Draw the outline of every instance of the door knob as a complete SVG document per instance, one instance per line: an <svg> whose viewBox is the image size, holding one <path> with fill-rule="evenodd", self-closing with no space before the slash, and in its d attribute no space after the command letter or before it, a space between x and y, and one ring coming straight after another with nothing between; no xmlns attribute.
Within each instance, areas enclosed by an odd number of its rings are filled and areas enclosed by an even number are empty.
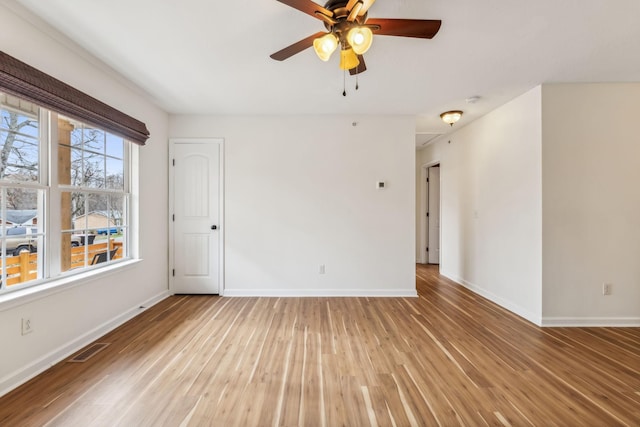
<svg viewBox="0 0 640 427"><path fill-rule="evenodd" d="M216 230L217 229L217 225L212 225L211 228L211 230Z"/></svg>

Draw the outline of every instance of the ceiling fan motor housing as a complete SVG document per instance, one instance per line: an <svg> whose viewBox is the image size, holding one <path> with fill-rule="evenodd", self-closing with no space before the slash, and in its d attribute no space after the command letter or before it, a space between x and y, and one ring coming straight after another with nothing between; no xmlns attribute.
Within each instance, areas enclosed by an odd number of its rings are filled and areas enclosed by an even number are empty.
<svg viewBox="0 0 640 427"><path fill-rule="evenodd" d="M329 0L324 7L333 13L333 20L337 21L337 24L332 24L325 20L324 24L327 30L336 34L342 41L348 31L354 26L363 24L366 21L368 12L367 12L360 16L357 16L353 22L350 22L346 19L351 11L346 8L348 1L346 0Z"/></svg>

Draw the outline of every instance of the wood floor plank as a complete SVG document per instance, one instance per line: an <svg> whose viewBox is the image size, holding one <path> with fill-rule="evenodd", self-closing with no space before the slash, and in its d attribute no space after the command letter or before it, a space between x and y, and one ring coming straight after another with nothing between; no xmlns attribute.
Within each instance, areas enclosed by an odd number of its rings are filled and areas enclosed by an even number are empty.
<svg viewBox="0 0 640 427"><path fill-rule="evenodd" d="M418 265L416 271L417 298L227 298L204 296L176 296L166 299L100 339L110 345L85 363L60 363L0 399L0 426L190 426L213 425L236 426L494 426L640 426L640 328L539 328L438 274L437 267Z"/></svg>

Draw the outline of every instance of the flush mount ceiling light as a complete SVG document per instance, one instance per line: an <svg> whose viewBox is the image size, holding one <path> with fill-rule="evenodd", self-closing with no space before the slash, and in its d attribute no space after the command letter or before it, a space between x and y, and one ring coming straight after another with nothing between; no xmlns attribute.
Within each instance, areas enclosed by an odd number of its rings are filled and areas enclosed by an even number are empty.
<svg viewBox="0 0 640 427"><path fill-rule="evenodd" d="M368 51L372 44L374 34L430 39L436 35L441 25L441 20L399 19L367 19L367 12L375 0L328 0L324 7L310 0L278 0L278 1L323 21L327 32L319 32L297 42L271 55L274 60L282 61L312 46L319 58L323 61L328 61L334 51L340 48L340 69L347 71L352 75L358 75L367 69L362 55Z"/></svg>
<svg viewBox="0 0 640 427"><path fill-rule="evenodd" d="M440 116L443 121L451 126L459 120L462 116L463 112L459 110L451 110L453 111L448 111L441 114L440 115Z"/></svg>

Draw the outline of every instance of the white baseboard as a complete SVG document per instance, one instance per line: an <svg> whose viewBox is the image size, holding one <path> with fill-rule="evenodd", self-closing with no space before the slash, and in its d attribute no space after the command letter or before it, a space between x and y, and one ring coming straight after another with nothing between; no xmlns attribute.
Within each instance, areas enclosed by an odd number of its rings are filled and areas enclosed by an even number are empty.
<svg viewBox="0 0 640 427"><path fill-rule="evenodd" d="M545 327L640 327L640 317L546 317L538 316L513 303L495 295L481 288L476 285L454 275L441 271L440 274L481 296L488 299L506 309L538 326Z"/></svg>
<svg viewBox="0 0 640 427"><path fill-rule="evenodd" d="M260 289L227 289L223 292L225 297L417 297L417 293L416 289L410 290L351 290L339 289L319 290L321 289L312 290L286 289L282 290Z"/></svg>
<svg viewBox="0 0 640 427"><path fill-rule="evenodd" d="M542 320L540 315L537 315L510 301L496 295L472 283L454 275L451 275L442 271L439 273L444 276L477 294L493 302L532 323L538 326L542 326Z"/></svg>
<svg viewBox="0 0 640 427"><path fill-rule="evenodd" d="M636 317L542 317L542 326L547 327L640 327L640 318Z"/></svg>
<svg viewBox="0 0 640 427"><path fill-rule="evenodd" d="M168 290L138 304L134 307L78 337L57 349L52 351L19 370L8 375L0 379L0 397L48 369L52 366L65 359L92 342L126 322L169 296Z"/></svg>

